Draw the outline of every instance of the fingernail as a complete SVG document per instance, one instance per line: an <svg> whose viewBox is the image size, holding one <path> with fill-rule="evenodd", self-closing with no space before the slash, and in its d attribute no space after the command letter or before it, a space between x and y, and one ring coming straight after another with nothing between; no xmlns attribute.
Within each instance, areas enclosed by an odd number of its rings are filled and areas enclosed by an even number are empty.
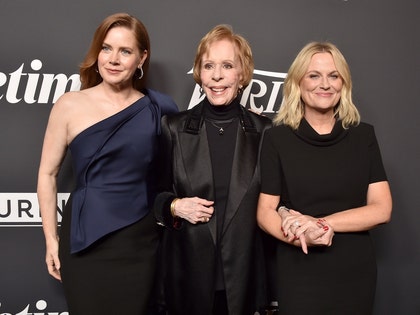
<svg viewBox="0 0 420 315"><path fill-rule="evenodd" d="M323 229L326 231L330 230L329 229L329 227L327 226L323 226Z"/></svg>

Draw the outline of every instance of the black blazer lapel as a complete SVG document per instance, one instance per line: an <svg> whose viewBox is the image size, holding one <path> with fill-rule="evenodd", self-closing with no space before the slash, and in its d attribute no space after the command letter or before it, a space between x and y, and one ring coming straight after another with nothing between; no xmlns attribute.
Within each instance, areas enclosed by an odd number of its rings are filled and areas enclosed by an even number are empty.
<svg viewBox="0 0 420 315"><path fill-rule="evenodd" d="M183 164L183 169L185 169L186 175L191 193L199 197L211 200L214 198L214 193L212 177L212 169L208 144L207 137L205 129L201 129L199 134L191 134L180 131L179 138Z"/></svg>
<svg viewBox="0 0 420 315"><path fill-rule="evenodd" d="M201 114L202 107L198 104L192 111L185 123L184 129L179 134L179 138L182 155L183 167L186 173L186 177L189 182L190 190L193 195L188 197L196 196L210 200L214 200L214 191L213 174L206 130L207 129L203 128L204 123L201 119L202 115ZM214 217L206 224L209 228L214 244L216 244L217 237L216 224L216 218Z"/></svg>
<svg viewBox="0 0 420 315"><path fill-rule="evenodd" d="M241 128L238 128L236 145L232 168L231 179L229 190L229 197L227 203L224 223L223 226L223 234L237 211L241 202L251 183L257 166L259 145L261 134L254 126L251 118L248 113L243 113L249 121L245 122L241 119ZM252 125L248 125L249 122Z"/></svg>

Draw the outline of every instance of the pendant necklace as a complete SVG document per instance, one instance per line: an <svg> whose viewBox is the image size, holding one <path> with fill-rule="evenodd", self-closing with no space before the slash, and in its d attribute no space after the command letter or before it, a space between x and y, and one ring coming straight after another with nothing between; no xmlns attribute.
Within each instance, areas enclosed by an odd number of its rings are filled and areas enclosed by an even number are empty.
<svg viewBox="0 0 420 315"><path fill-rule="evenodd" d="M225 129L229 127L232 123L232 122L236 120L236 118L234 118L229 120L223 121L216 121L219 123L227 124L227 125L223 127L216 124L213 120L207 119L205 120L211 123L216 129L217 129L220 136L224 135Z"/></svg>

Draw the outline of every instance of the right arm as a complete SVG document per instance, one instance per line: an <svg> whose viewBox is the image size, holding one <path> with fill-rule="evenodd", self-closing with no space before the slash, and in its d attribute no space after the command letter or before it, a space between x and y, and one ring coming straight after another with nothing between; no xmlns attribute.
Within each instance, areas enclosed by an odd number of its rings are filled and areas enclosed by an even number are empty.
<svg viewBox="0 0 420 315"><path fill-rule="evenodd" d="M277 211L277 207L280 201L280 196L273 195L262 193L260 193L258 202L257 211L257 221L259 226L262 230L276 238L281 241L292 245L302 247L303 252L307 253L307 248L305 240L304 235L300 238L296 238L292 233L287 234L282 228L282 219L281 215Z"/></svg>
<svg viewBox="0 0 420 315"><path fill-rule="evenodd" d="M280 196L273 195L262 193L260 193L258 202L257 211L257 221L259 226L262 230L276 238L281 241L286 241L286 237L282 231L282 222L281 218L277 212L277 207L280 201Z"/></svg>
<svg viewBox="0 0 420 315"><path fill-rule="evenodd" d="M58 256L57 210L57 178L61 165L66 153L67 147L67 124L65 119L68 115L65 113L62 105L59 100L52 108L45 134L38 176L37 192L39 205L42 219L43 228L46 244L46 262L49 273L56 279L61 280L60 269L60 262Z"/></svg>
<svg viewBox="0 0 420 315"><path fill-rule="evenodd" d="M154 211L156 220L162 225L168 228L178 228L181 222L180 219L184 219L192 224L209 221L214 211L213 202L199 197L190 197L178 196L173 185L173 166L174 162L173 151L173 141L171 133L171 128L168 116L163 116L161 123L161 133L159 141L158 170L158 175L159 180L158 189L159 193L156 198L154 204Z"/></svg>
<svg viewBox="0 0 420 315"><path fill-rule="evenodd" d="M193 197L191 198L177 198L172 201L170 209L171 215L174 217L178 217L184 219L193 224L201 222L208 222L212 216L213 212L214 212L213 201L211 201L197 197Z"/></svg>
<svg viewBox="0 0 420 315"><path fill-rule="evenodd" d="M291 210L291 212L276 208L280 201L280 196L261 193L260 192L257 210L257 221L260 228L266 232L279 240L294 246L301 247L304 253L308 255L308 246L330 246L334 232L326 223L321 222L317 219L302 215L298 212ZM298 215L302 219L298 227L289 225L288 229L283 228L285 222L292 220Z"/></svg>

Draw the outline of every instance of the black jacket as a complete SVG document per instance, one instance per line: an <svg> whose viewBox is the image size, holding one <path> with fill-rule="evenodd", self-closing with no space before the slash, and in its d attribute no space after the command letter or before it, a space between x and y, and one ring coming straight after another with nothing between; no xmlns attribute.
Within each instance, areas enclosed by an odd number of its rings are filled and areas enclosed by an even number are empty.
<svg viewBox="0 0 420 315"><path fill-rule="evenodd" d="M161 175L163 192L158 195L155 201L154 210L157 221L166 227L162 245L162 258L165 299L170 314L189 314L204 315L211 314L213 304L216 257L216 241L217 237L215 213L208 223L191 224L183 220L174 220L170 214L169 205L175 197L192 197L196 196L210 200L214 200L213 176L204 118L202 114L203 103L190 110L171 116L167 116L162 119L162 162ZM241 106L241 111L233 160L231 178L222 234L219 242L229 313L240 315L254 314L258 307L266 303L264 295L265 287L263 269L264 264L260 236L256 221L256 211L260 187L258 162L260 148L264 131L272 126L269 118L252 113Z"/></svg>

